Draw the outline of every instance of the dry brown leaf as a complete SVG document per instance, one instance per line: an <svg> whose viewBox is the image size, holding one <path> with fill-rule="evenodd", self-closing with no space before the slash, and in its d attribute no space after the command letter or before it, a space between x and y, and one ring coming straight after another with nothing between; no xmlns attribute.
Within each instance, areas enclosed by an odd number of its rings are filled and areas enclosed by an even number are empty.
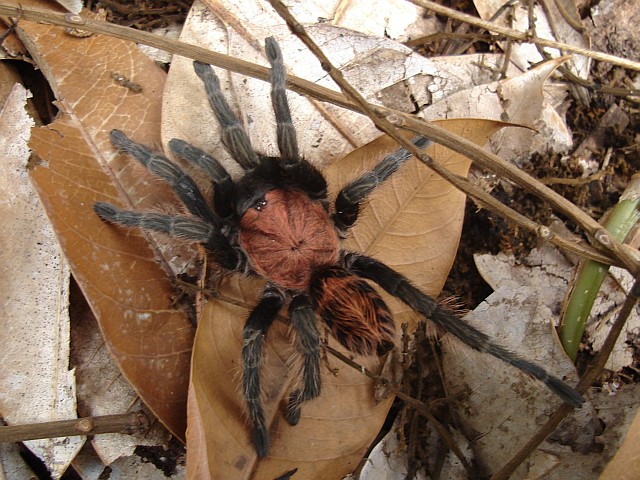
<svg viewBox="0 0 640 480"><path fill-rule="evenodd" d="M493 22L498 25L513 28L523 32L529 31L533 26L537 37L558 41L587 49L591 48L588 36L577 31L565 21L555 3L544 0L544 6L537 4L534 7L533 17L534 25L530 25L529 16L529 5L521 2L514 5ZM510 61L514 63L523 71L527 71L530 67L544 60L535 45L530 43L514 43L511 48ZM473 0L475 5L481 17L487 21L506 3L501 0ZM590 61L588 57L577 55L570 60L571 68L578 77L587 78L590 67ZM562 54L554 49L546 48L547 54L556 57Z"/></svg>
<svg viewBox="0 0 640 480"><path fill-rule="evenodd" d="M144 168L116 153L108 140L108 133L113 128L120 128L138 140L151 145L159 145L160 101L165 75L132 44L111 38L96 36L81 38L66 35L64 29L21 21L18 28L21 38L52 86L61 110L55 122L33 131L31 146L40 163L32 170L32 178L71 266L72 271L97 317L108 346L124 374L154 413L178 436L184 435L188 369L193 332L184 312L174 309L172 305L173 288L160 264L158 249L151 248L147 237L134 232L128 234L99 220L92 210L92 205L99 200L140 208L173 198L168 188L155 181ZM136 93L115 82L113 76L116 72L142 85L142 93Z"/></svg>
<svg viewBox="0 0 640 480"><path fill-rule="evenodd" d="M124 377L110 354L95 317L86 301L77 288L72 288L71 297L71 363L75 367L77 388L78 412L79 417L106 415L141 411L149 414L150 428L142 435L135 435L114 433L93 436L90 440L94 451L103 466L109 466L120 457L128 457L134 454L134 450L139 446L161 446L168 448L167 442L170 436L165 428L150 415L133 388ZM71 465L77 470L77 458Z"/></svg>
<svg viewBox="0 0 640 480"><path fill-rule="evenodd" d="M231 277L223 280L218 290L238 304L219 301L208 301L199 322L192 362L192 396L190 400L195 416L189 418L188 446L197 450L187 467L192 478L234 478L273 479L295 468L300 478L341 478L355 468L378 432L393 399L375 403L373 384L367 377L331 357L322 372L323 389L320 397L304 404L299 424L294 427L288 425L281 414L295 374L287 369L295 352L286 322L276 322L269 331L263 372L264 404L272 441L268 459L258 460L250 443L249 428L239 384L242 376L241 356L243 323L252 306L256 304L263 285L257 281ZM436 296L444 282L457 248L466 197L413 158L399 172L382 186L369 201L345 246L375 256L405 274L425 291ZM370 168L386 154L398 148L390 139L380 138L354 152L324 171L334 192L356 175ZM481 144L502 125L496 122L474 120L444 121L444 126ZM433 146L427 152L459 175L466 175L469 161L440 146ZM415 320L415 315L397 301L389 300L397 324ZM372 370L380 370L380 361L374 357L358 357L357 362ZM202 460L206 456L210 471L202 469ZM333 339L328 344L346 353Z"/></svg>
<svg viewBox="0 0 640 480"><path fill-rule="evenodd" d="M0 98L0 157L2 161L0 172L0 218L3 226L0 253L0 343L2 349L0 368L0 414L10 424L23 424L76 418L75 379L74 371L69 369L69 321L67 311L69 289L69 269L56 242L43 210L36 198L28 177L26 168L29 152L27 144L33 121L25 111L28 93L21 85L16 84L5 100ZM27 442L28 447L42 460L55 479L60 477L84 442L83 437L60 439L46 439Z"/></svg>
<svg viewBox="0 0 640 480"><path fill-rule="evenodd" d="M604 471L599 478L601 480L635 480L640 478L640 414L637 413L626 435L624 442Z"/></svg>

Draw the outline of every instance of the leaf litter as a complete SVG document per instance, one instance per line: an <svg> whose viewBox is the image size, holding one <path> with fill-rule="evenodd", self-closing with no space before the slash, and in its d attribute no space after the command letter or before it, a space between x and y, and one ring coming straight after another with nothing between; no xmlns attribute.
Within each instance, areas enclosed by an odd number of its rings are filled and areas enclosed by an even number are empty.
<svg viewBox="0 0 640 480"><path fill-rule="evenodd" d="M412 72L406 68L409 66L415 67L415 62L413 61L403 64L398 62L398 58L407 59L411 58L410 56L406 56L406 54L401 52L401 50L396 50L401 53L396 53L386 58L391 62L389 65L388 70L392 72L398 72L397 65L404 65L398 70L402 72L398 77L388 79L387 83L382 83L382 89L378 92L375 90L369 94L371 99L384 99L386 98L392 101L393 99L398 98L398 95L390 94L389 91L393 92L392 88L397 88L401 91L405 91L413 85L417 84L424 85L426 81L426 83L429 88L423 89L419 89L415 90L422 93L426 90L427 91L433 90L432 95L430 99L431 101L423 103L423 106L434 102L434 97L436 100L447 95L440 93L437 87L435 87L438 83L437 79L435 82L433 77L438 78L437 75L432 75L436 72L440 73L443 69L437 70L433 70L434 67L418 68L413 75L405 75L406 72ZM329 122L329 126L324 127L328 133L332 128L338 132L337 136L338 140L325 143L331 146L331 148L327 148L328 153L322 155L318 155L319 160L316 160L317 162L325 164L330 163L335 165L334 170L342 174L346 173L350 170L344 169L347 171L340 171L338 167L340 164L339 160L341 156L349 150L361 145L365 143L373 137L373 131L369 125L369 127L365 126L363 128L364 123L360 121L360 124L356 123L354 128L353 124L349 125L348 123L344 125L340 124L339 128L336 129L335 125ZM360 89L366 87L366 78L367 74L363 74L360 65L360 61L362 54L354 58L345 62L343 67L345 70L355 72L353 78L356 80L360 79L364 81L364 85L359 85ZM312 139L307 138L305 144L307 146L302 149L306 151L316 152L318 138ZM319 115L314 111L314 107L311 107L311 112L307 118L311 118L311 119L320 117L324 118L328 118L333 120L333 117L337 117L337 114L329 114ZM236 50L230 47L227 47L229 52L235 55L239 56L243 56L246 52L245 47L236 47ZM273 123L269 121L256 121L250 116L246 120L251 124L255 124L257 127L261 127L265 123L267 127ZM454 76L448 77L449 73L442 75L442 80L441 85L447 85L459 78ZM338 141L341 135L345 132L354 131L350 138L351 141L343 139L344 142L342 147L336 145L340 145ZM163 141L165 142L172 137L173 133L166 133L172 130L167 129L165 124L163 124ZM256 94L246 95L247 97L251 97L264 98L264 93L258 93L261 91L258 89ZM171 94L172 95L167 94L166 98L168 102L169 101L173 101L177 96L176 92ZM250 291L256 288L250 286L245 286L243 287L235 287L240 289L240 291L248 292L247 287ZM260 35L256 38L260 39L260 36L265 36L265 31L263 26L263 30L257 29L257 35ZM233 352L229 352L229 359L232 359L234 355L239 354L237 349ZM276 377L280 377L278 369L277 368L271 373ZM303 123L304 126L309 125L315 125L314 121L316 122L320 120L308 120L312 123ZM267 135L267 133L263 134L258 132L256 135L258 138L256 145L260 141L261 135ZM243 112L250 112L249 107L245 107L244 104L241 108ZM282 332L282 338L287 339L287 332L285 328ZM367 38L361 36L359 40L356 44L359 45ZM151 143L157 146L161 143L160 142L151 140L153 141L146 143ZM117 127L125 129L122 125L122 119L120 119L120 123ZM317 75L315 80L322 80L322 76ZM237 311L236 314L229 316L236 319L237 324ZM487 62L490 62L490 56L485 56L483 60L487 58ZM255 114L255 118L264 118L259 114ZM265 142L268 146L270 142L267 136ZM379 69L385 69L381 65L375 65ZM233 396L238 392L226 392ZM434 288L432 293L437 293L438 288ZM442 65L447 63L447 59L443 59ZM155 182L153 186L154 188L158 188L157 182ZM237 381L237 365L235 368L236 374L236 379L233 381ZM236 418L242 419L242 414L239 414ZM479 67L478 72L486 71ZM205 311L202 315L201 322L204 315L208 315ZM306 110L304 107L300 107L300 111ZM200 121L197 125L202 124L207 122ZM415 106L415 104L411 104L406 106L409 107ZM380 43L378 43L376 48L380 49ZM329 43L325 48L330 50ZM353 138L357 139L357 141L354 145ZM381 246L380 249L381 250L387 251L385 246L384 250ZM461 84L459 89L465 89ZM134 195L128 194L134 198L136 197L135 193ZM261 59L258 63L265 63ZM331 152L339 152L337 154L333 153L333 158ZM245 20L242 20L242 24L245 25ZM136 246L136 249L142 248L140 246ZM384 49L387 47L382 47L384 51L389 51ZM135 120L132 114L131 120ZM109 128L105 128L104 131L108 131ZM334 30L333 32L335 37L336 30ZM379 79L377 82L371 82L374 83L380 83ZM340 115L340 119L342 122L342 115ZM204 308L209 308L207 304ZM179 78L179 75L176 75L176 78ZM257 102L263 104L266 102ZM309 130L307 127L303 130ZM197 144L199 142L195 141L193 142ZM357 235L354 235L354 238L357 238ZM237 328L237 325L231 325ZM407 60L403 60L403 62L407 62ZM177 67L175 71L179 71ZM295 109L293 113L297 113ZM213 150L215 151L215 144L214 146ZM170 110L165 110L170 113ZM110 115L105 115L106 118ZM135 139L140 140L140 137ZM378 253L385 253L383 252L375 252ZM161 272L160 276L164 275ZM346 368L343 365L342 369ZM284 34L284 28L283 30L283 36ZM328 31L332 31L329 28ZM344 51L344 48L340 49ZM284 56L287 56L286 52ZM469 63L473 63L471 60ZM483 64L487 66L487 63ZM375 67L374 69L371 71L375 71ZM560 122L558 125L562 125ZM372 133L366 133L367 131ZM181 136L179 135L173 135L176 136ZM271 25L269 28L273 27ZM477 61L477 56L475 60ZM176 67L178 65L176 62ZM171 78L169 80L171 83ZM262 91L264 92L264 87ZM366 54L363 56L366 57ZM242 420L239 422L242 423ZM379 77L375 77L376 79ZM206 386L203 388L207 388ZM455 245L454 248L455 251Z"/></svg>

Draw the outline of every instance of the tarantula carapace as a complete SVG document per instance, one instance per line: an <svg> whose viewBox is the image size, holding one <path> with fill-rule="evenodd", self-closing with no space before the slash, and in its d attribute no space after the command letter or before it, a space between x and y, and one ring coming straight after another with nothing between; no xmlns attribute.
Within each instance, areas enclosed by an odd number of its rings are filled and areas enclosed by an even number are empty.
<svg viewBox="0 0 640 480"><path fill-rule="evenodd" d="M373 258L340 249L340 241L357 220L361 205L374 190L400 168L410 155L402 148L382 160L373 168L342 189L331 208L328 201L326 180L318 170L300 156L286 96L285 83L286 76L280 48L273 38L267 38L266 54L271 66L271 96L277 124L277 141L281 157L264 156L254 152L247 135L222 94L219 81L210 66L194 61L195 71L204 84L211 105L221 127L223 144L244 171L243 177L235 181L215 158L183 141L174 139L168 144L175 155L192 163L209 176L212 182L214 200L209 204L191 177L164 156L130 140L121 131L111 131L111 140L116 147L127 152L171 185L191 215L174 215L125 211L105 203L96 203L94 209L101 218L117 225L154 230L203 245L215 262L229 271L264 277L267 283L261 299L250 314L244 327L242 355L243 367L243 391L253 429L252 440L258 456L266 456L269 448L268 432L260 397L260 370L267 331L283 307L287 305L291 325L297 336L297 347L302 357L302 382L290 395L285 416L290 425L298 423L301 403L321 394L320 357L321 349L316 312L339 342L353 353L382 355L393 348L395 331L392 315L379 294L365 280L370 280L473 348L493 355L542 381L567 403L577 407L584 401L579 393L540 367L495 344L482 332L439 308L434 300L414 287L405 277ZM416 138L413 143L421 149L431 143L424 138Z"/></svg>

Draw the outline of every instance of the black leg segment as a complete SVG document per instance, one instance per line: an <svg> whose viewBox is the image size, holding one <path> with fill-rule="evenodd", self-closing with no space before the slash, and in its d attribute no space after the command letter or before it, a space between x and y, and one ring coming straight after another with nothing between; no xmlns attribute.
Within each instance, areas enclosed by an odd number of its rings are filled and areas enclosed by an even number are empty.
<svg viewBox="0 0 640 480"><path fill-rule="evenodd" d="M291 324L297 335L298 350L302 355L302 386L291 393L287 407L286 420L292 425L297 424L300 416L300 407L301 403L319 396L321 388L320 367L320 338L316 323L315 314L309 299L305 294L294 297L289 308Z"/></svg>
<svg viewBox="0 0 640 480"><path fill-rule="evenodd" d="M384 264L372 258L355 253L350 253L345 256L345 261L349 269L356 274L375 282L390 294L396 297L444 330L452 334L473 349L490 354L519 369L544 383L552 391L566 403L574 407L580 407L584 401L583 397L574 389L556 377L551 375L539 366L522 358L501 346L496 344L485 334L467 323L463 319L455 317L440 308L433 299L416 288L405 277Z"/></svg>
<svg viewBox="0 0 640 480"><path fill-rule="evenodd" d="M287 99L285 86L286 82L286 73L283 61L281 49L273 37L268 37L265 41L266 56L271 66L271 74L270 78L271 86L271 98L276 120L277 128L277 142L284 164L297 163L300 159L295 128L294 128Z"/></svg>
<svg viewBox="0 0 640 480"><path fill-rule="evenodd" d="M221 127L221 135L223 143L231 155L240 165L244 170L251 170L258 164L258 156L253 150L247 134L222 93L219 79L210 65L195 61L194 64L194 69L199 78L203 81L210 104Z"/></svg>
<svg viewBox="0 0 640 480"><path fill-rule="evenodd" d="M164 233L172 236L199 243L206 243L209 239L212 233L213 227L206 222L197 218L183 215L177 216L145 212L146 213L122 210L110 204L102 202L96 202L93 207L98 216L104 220L111 223L130 228L139 228Z"/></svg>
<svg viewBox="0 0 640 480"><path fill-rule="evenodd" d="M267 332L283 306L283 298L276 289L267 287L264 292L263 297L250 314L244 327L242 357L244 373L243 378L243 391L247 404L252 427L252 441L258 456L263 457L267 456L269 445L269 438L264 411L261 402L260 371L264 356L264 345Z"/></svg>
<svg viewBox="0 0 640 480"><path fill-rule="evenodd" d="M205 172L212 181L214 194L213 203L214 209L216 214L225 219L231 218L235 210L234 202L235 190L235 184L226 170L219 161L199 148L193 146L182 140L176 139L172 139L169 143L169 147L175 155L188 161L197 166Z"/></svg>
<svg viewBox="0 0 640 480"><path fill-rule="evenodd" d="M223 267L231 271L242 271L246 263L245 254L238 248L234 248L226 237L216 228L202 219L184 215L170 215L147 212L139 212L123 210L104 202L96 202L93 207L97 215L105 221L128 228L139 228L164 233L171 236L189 241L203 244L211 254L214 260Z"/></svg>
<svg viewBox="0 0 640 480"><path fill-rule="evenodd" d="M367 172L343 188L339 193L335 202L335 212L332 217L334 222L340 231L346 231L354 225L358 217L360 210L360 204L380 185L399 169L411 156L405 148L401 148L382 159L373 169ZM412 141L417 148L424 149L433 142L424 137L416 137Z"/></svg>

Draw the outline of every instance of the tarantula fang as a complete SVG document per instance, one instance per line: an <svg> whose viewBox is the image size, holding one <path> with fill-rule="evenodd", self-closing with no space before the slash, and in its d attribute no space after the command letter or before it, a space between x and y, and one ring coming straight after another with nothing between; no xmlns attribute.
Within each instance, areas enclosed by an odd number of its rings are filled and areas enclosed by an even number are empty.
<svg viewBox="0 0 640 480"><path fill-rule="evenodd" d="M261 298L246 320L243 332L242 360L243 366L243 391L252 428L252 442L259 457L268 455L269 436L260 396L260 372L267 332L281 310L286 306L302 359L301 383L289 395L285 418L292 426L299 422L301 403L321 395L320 338L316 318L317 313L340 344L356 354L380 356L394 347L395 329L391 313L380 295L365 280L371 281L474 349L491 354L543 382L566 403L578 407L585 401L578 392L540 367L496 344L484 333L440 308L434 300L412 285L409 280L374 258L340 248L340 240L356 222L362 204L375 189L397 171L411 155L403 148L384 158L372 169L341 189L331 209L328 202L326 180L318 170L300 156L285 90L286 75L280 49L274 38L266 38L266 54L271 66L271 97L277 125L277 140L280 157L266 156L255 152L245 131L221 92L219 80L210 66L194 61L194 69L203 83L211 106L220 125L223 144L245 173L239 180L232 179L220 162L203 151L177 138L168 143L171 151L203 171L212 182L213 198L209 204L192 178L165 156L131 140L118 130L111 131L112 144L130 154L155 174L168 182L189 211L190 215L173 215L127 211L99 201L93 208L103 220L117 225L156 231L203 245L213 260L226 270L265 278L266 285ZM412 142L419 148L425 148L432 142L419 136Z"/></svg>

